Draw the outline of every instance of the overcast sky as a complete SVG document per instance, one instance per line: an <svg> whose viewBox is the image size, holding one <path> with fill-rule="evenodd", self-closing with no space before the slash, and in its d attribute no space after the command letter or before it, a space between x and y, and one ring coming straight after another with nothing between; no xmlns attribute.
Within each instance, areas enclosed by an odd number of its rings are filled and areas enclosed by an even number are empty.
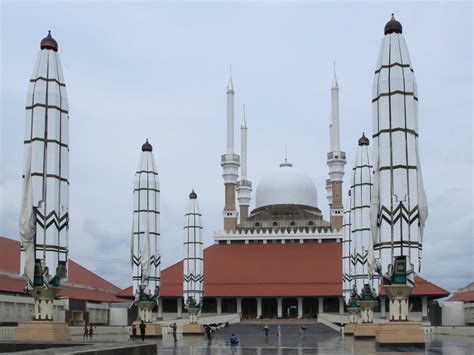
<svg viewBox="0 0 474 355"><path fill-rule="evenodd" d="M348 189L349 176L355 157L357 140L363 131L372 133L371 95L373 75L385 24L393 11L402 25L418 83L420 150L430 213L425 230L422 275L451 291L473 280L473 151L472 108L473 86L472 69L473 13L471 3L422 2L394 4L376 2L344 3L313 2L287 3L141 2L36 2L3 1L1 6L0 235L18 239L26 91L41 41L49 29L58 42L68 93L70 110L70 254L73 259L123 288L131 284L129 254L134 174L143 142L148 138L153 145L161 179L161 242L163 266L168 266L182 258L182 225L189 192L194 188L198 194L203 215L205 246L212 244L212 231L221 229L224 194L220 155L225 153L226 87L231 63L235 90L237 149L242 104L246 105L249 142L249 178L254 182L253 201L259 177L282 161L287 144L289 161L312 177L319 192L319 206L327 220L328 211L324 182L328 175L326 157L329 147L330 88L334 59L336 63L340 89L341 144L348 157L344 189Z"/></svg>

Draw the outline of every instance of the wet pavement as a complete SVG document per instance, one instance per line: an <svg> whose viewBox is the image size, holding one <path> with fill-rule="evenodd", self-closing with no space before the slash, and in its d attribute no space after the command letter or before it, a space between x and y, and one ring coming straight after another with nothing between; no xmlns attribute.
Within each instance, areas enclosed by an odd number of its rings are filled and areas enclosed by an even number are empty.
<svg viewBox="0 0 474 355"><path fill-rule="evenodd" d="M299 326L295 324L284 324L280 326L282 336L278 336L278 325L271 324L268 338L264 333L263 326L255 324L235 324L216 331L210 341L204 336L186 336L178 335L178 341L175 345L171 334L164 334L162 339L146 340L146 342L156 342L159 354L173 354L200 355L217 354L254 355L319 354L374 354L378 353L385 354L436 354L469 355L474 354L474 339L463 336L426 335L426 347L423 349L411 347L399 347L395 346L380 348L375 346L375 340L357 340L349 336L342 336L337 332L321 324L307 324L304 334L299 334ZM93 341L124 341L125 335L97 336ZM229 340L231 333L235 333L239 340L239 345L230 347Z"/></svg>

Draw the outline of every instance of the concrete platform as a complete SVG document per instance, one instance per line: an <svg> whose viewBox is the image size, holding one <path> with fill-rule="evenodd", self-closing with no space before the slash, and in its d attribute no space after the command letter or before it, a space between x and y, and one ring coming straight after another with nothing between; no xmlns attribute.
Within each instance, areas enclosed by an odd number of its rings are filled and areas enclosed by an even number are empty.
<svg viewBox="0 0 474 355"><path fill-rule="evenodd" d="M182 334L185 335L197 335L204 334L204 327L200 324L185 324L182 329Z"/></svg>
<svg viewBox="0 0 474 355"><path fill-rule="evenodd" d="M424 346L425 343L424 332L422 325L418 323L408 322L395 322L393 321L388 323L378 325L376 329L376 343L379 345L409 345Z"/></svg>
<svg viewBox="0 0 474 355"><path fill-rule="evenodd" d="M18 340L43 341L62 341L71 340L71 332L69 328L66 323L62 323L50 321L31 321L19 323L19 324L15 331L15 338Z"/></svg>
<svg viewBox="0 0 474 355"><path fill-rule="evenodd" d="M161 338L163 334L161 325L153 323L145 323L146 326L145 331L145 338ZM140 331L139 328L139 324L141 323L135 323L137 328L137 335L135 336L131 334L130 335L130 339L141 339Z"/></svg>
<svg viewBox="0 0 474 355"><path fill-rule="evenodd" d="M361 324L357 324L354 328L354 332L353 334L356 339L359 338L375 338L376 334L376 330L378 326L373 323L359 323Z"/></svg>
<svg viewBox="0 0 474 355"><path fill-rule="evenodd" d="M350 335L350 336L354 334L354 332L356 324L346 324L344 327L344 335Z"/></svg>

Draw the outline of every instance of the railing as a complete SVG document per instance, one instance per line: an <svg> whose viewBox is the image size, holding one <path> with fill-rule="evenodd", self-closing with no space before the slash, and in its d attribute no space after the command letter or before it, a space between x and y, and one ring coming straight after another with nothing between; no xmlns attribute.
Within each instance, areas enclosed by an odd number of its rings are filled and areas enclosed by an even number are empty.
<svg viewBox="0 0 474 355"><path fill-rule="evenodd" d="M240 163L240 156L236 154L225 154L221 156L221 163L227 162Z"/></svg>
<svg viewBox="0 0 474 355"><path fill-rule="evenodd" d="M12 327L9 326L5 327L0 327L0 339L4 339L15 338L15 331L16 327Z"/></svg>
<svg viewBox="0 0 474 355"><path fill-rule="evenodd" d="M237 182L237 186L240 187L250 187L250 188L252 187L252 183L249 181L245 180L241 180Z"/></svg>

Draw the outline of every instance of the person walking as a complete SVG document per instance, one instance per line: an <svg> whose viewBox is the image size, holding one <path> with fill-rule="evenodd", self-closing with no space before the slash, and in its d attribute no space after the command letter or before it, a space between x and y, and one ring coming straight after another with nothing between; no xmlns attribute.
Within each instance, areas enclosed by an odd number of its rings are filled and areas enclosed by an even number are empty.
<svg viewBox="0 0 474 355"><path fill-rule="evenodd" d="M89 337L89 333L88 329L87 324L84 326L84 330L83 339L87 339Z"/></svg>
<svg viewBox="0 0 474 355"><path fill-rule="evenodd" d="M140 333L142 341L144 341L145 337L146 330L146 326L143 320L141 320L141 322L139 326L140 330Z"/></svg>
<svg viewBox="0 0 474 355"><path fill-rule="evenodd" d="M89 337L91 341L93 339L94 331L92 325L90 325L89 330Z"/></svg>
<svg viewBox="0 0 474 355"><path fill-rule="evenodd" d="M267 324L265 324L264 329L266 338L267 336L268 338L269 329L269 325Z"/></svg>
<svg viewBox="0 0 474 355"><path fill-rule="evenodd" d="M172 329L172 333L174 340L175 344L177 341L177 328L176 323L174 323L170 326Z"/></svg>
<svg viewBox="0 0 474 355"><path fill-rule="evenodd" d="M136 324L132 324L132 339L135 340L137 335L137 329Z"/></svg>
<svg viewBox="0 0 474 355"><path fill-rule="evenodd" d="M206 324L205 326L205 330L207 337L208 340L211 340L212 336L212 329L210 325Z"/></svg>

